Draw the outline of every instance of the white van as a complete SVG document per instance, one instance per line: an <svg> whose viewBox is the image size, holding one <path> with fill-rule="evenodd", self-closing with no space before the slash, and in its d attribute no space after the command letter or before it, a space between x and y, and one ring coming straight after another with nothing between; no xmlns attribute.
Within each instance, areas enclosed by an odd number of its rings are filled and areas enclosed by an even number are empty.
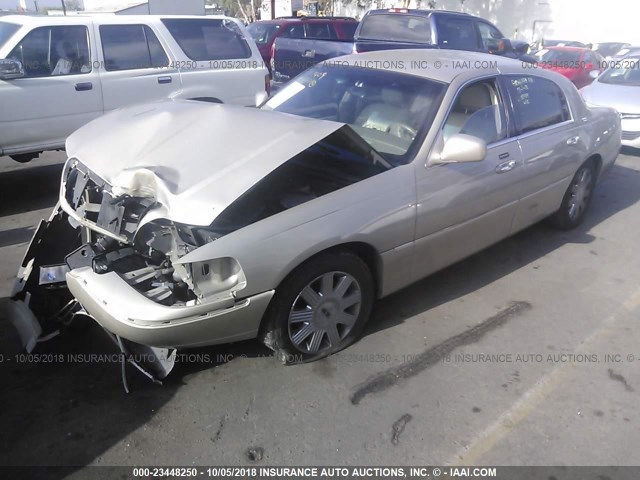
<svg viewBox="0 0 640 480"><path fill-rule="evenodd" d="M18 161L25 162L37 157L42 151L63 149L67 136L86 123L109 111L134 104L176 98L245 105L254 105L258 94L263 96L269 90L269 76L255 43L238 20L220 16L116 16L109 15L56 17L14 15L0 17L0 156L7 155Z"/></svg>

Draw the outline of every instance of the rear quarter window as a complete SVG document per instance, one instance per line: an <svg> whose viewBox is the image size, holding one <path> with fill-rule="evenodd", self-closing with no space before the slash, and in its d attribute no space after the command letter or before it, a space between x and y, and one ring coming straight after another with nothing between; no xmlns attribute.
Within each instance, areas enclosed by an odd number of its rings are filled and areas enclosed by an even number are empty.
<svg viewBox="0 0 640 480"><path fill-rule="evenodd" d="M161 19L163 23L183 51L191 60L200 61L235 59L250 58L252 54L249 45L236 24L227 20L213 19Z"/></svg>

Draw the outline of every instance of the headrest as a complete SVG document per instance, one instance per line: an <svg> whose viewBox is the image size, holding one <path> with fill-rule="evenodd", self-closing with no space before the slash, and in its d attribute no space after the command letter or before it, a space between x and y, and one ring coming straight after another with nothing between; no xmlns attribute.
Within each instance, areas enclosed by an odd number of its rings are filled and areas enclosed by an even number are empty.
<svg viewBox="0 0 640 480"><path fill-rule="evenodd" d="M384 103L390 104L396 106L404 106L404 97L403 92L397 89L388 87L384 87L381 92L381 96Z"/></svg>
<svg viewBox="0 0 640 480"><path fill-rule="evenodd" d="M467 88L465 90L462 94L459 100L459 109L473 112L493 104L489 88L483 84L478 84Z"/></svg>

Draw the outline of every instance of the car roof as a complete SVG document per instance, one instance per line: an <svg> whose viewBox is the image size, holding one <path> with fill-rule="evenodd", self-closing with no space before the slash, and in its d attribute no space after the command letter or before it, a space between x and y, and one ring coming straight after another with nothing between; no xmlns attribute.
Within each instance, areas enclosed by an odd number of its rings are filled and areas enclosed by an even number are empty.
<svg viewBox="0 0 640 480"><path fill-rule="evenodd" d="M180 19L223 19L236 20L223 15L211 15L205 16L199 15L123 15L101 14L83 14L79 15L60 16L56 15L8 15L0 17L0 21L13 23L21 25L36 26L44 24L49 25L68 25L76 23L84 23L95 20L104 23L129 23L155 21L159 19L173 18Z"/></svg>
<svg viewBox="0 0 640 480"><path fill-rule="evenodd" d="M358 22L355 18L345 17L297 17L295 18L280 18L265 20L260 20L252 23L251 25L256 24L264 24L281 25L303 23L316 23L320 22L325 23L339 23Z"/></svg>
<svg viewBox="0 0 640 480"><path fill-rule="evenodd" d="M479 76L503 73L529 73L534 70L523 69L522 61L499 56L481 53L456 50L436 49L396 49L354 54L328 60L324 63L329 65L346 66L364 66L368 68L380 69L422 77L446 83L452 83L456 77L470 70L462 66L461 62L471 62L473 70L477 72ZM542 70L535 70L537 74Z"/></svg>
<svg viewBox="0 0 640 480"><path fill-rule="evenodd" d="M378 9L372 9L367 12L368 15L373 15L393 13L398 14L405 14L418 15L429 16L433 14L441 14L454 15L467 17L471 17L473 16L467 13L448 10L441 10L419 9L407 9L399 7L394 8Z"/></svg>

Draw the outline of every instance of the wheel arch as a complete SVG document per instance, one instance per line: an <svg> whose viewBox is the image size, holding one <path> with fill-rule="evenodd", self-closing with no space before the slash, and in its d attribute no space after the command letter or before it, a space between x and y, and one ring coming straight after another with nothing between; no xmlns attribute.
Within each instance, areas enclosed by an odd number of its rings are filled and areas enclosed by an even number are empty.
<svg viewBox="0 0 640 480"><path fill-rule="evenodd" d="M276 290L297 270L302 266L319 256L329 253L347 252L357 256L365 263L371 274L374 287L374 298L379 298L382 291L382 285L383 265L381 256L377 249L372 245L368 243L360 241L352 241L331 246L323 249L309 256L300 262L288 272L280 281ZM258 338L262 340L266 345L265 334L270 326L267 321L269 317L268 312L271 307L271 303L261 320Z"/></svg>
<svg viewBox="0 0 640 480"><path fill-rule="evenodd" d="M603 160L602 156L598 153L595 153L588 157L583 163L583 165L590 161L594 163L596 170L596 177L599 177L601 172L602 172Z"/></svg>

